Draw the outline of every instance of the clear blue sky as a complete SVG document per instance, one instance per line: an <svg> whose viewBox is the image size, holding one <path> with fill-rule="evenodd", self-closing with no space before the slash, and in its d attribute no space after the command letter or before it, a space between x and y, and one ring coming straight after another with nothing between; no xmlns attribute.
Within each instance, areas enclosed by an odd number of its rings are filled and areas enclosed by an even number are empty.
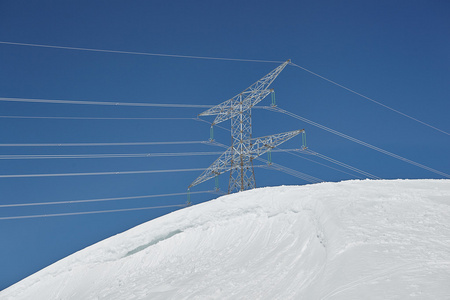
<svg viewBox="0 0 450 300"><path fill-rule="evenodd" d="M0 41L143 52L283 61L290 58L295 63L404 113L449 132L450 90L450 3L445 1L13 1L0 1ZM265 63L188 59L52 49L0 44L0 97L130 102L197 104L217 104L235 95L276 67L276 63ZM280 107L373 145L446 173L450 172L450 137L384 108L297 68L288 65L273 84ZM171 209L30 219L0 220L0 290L56 261L91 244L171 211ZM92 143L208 140L209 125L191 120L72 120L0 118L1 143ZM33 178L0 178L0 204L62 201L183 192L201 172L181 173ZM313 150L383 178L440 178L444 177L389 157L287 116L255 109L253 113L254 137L303 128L307 130L308 146ZM0 174L26 174L127 171L170 169L207 168L217 156L195 157L82 159L0 160ZM146 108L4 102L0 103L0 116L139 117L195 117L203 110L195 108ZM222 149L206 145L166 145L162 146L105 147L0 147L0 155L21 154L67 154L217 151ZM114 209L177 204L185 203L186 196L82 204L0 208L0 217ZM282 153L273 153L273 161L327 181L336 181L358 178ZM279 172L256 169L257 187L286 184L307 184L301 180ZM230 145L229 132L216 129L216 141ZM193 204L213 199L213 194L192 195ZM198 191L213 189L215 182L207 182L192 189ZM302 139L296 138L286 144L287 148L299 147ZM220 187L226 191L228 175L221 175ZM270 105L268 97L260 105ZM318 162L330 164L313 157Z"/></svg>

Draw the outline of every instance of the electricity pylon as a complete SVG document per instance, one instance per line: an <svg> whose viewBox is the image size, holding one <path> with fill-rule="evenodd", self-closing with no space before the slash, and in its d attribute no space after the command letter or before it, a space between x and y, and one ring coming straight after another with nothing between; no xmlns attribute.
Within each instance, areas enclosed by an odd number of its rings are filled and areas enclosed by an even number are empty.
<svg viewBox="0 0 450 300"><path fill-rule="evenodd" d="M261 101L274 90L268 88L271 84L290 61L288 60L282 64L239 94L228 100L203 112L199 116L217 115L212 126L231 119L231 127L232 145L208 168L188 187L188 189L223 173L230 171L230 178L229 182L228 193L255 188L255 177L253 167L253 159L267 152L293 137L305 130L297 130L254 139L252 139L251 108Z"/></svg>

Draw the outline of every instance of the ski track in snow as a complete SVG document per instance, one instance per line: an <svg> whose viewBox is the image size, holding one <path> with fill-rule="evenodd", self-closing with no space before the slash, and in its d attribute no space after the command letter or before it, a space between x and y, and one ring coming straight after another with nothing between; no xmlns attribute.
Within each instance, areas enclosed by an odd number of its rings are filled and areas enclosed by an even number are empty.
<svg viewBox="0 0 450 300"><path fill-rule="evenodd" d="M450 180L355 180L336 183L324 183L302 186L263 188L221 197L215 200L183 209L143 224L93 245L65 258L0 292L0 299L275 299L450 299Z"/></svg>

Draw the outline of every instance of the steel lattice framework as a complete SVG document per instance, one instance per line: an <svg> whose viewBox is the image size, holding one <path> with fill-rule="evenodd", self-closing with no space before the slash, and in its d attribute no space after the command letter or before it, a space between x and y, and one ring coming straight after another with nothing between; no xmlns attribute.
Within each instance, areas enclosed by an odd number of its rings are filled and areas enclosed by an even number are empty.
<svg viewBox="0 0 450 300"><path fill-rule="evenodd" d="M212 126L231 119L231 127L232 145L209 167L188 187L190 188L228 171L230 171L230 178L229 182L228 193L255 188L255 177L253 167L253 159L267 152L304 131L305 130L297 130L254 139L252 139L251 108L257 104L274 90L268 88L271 84L290 61L288 60L282 64L239 94L228 100L203 112L198 116L204 116L217 115Z"/></svg>

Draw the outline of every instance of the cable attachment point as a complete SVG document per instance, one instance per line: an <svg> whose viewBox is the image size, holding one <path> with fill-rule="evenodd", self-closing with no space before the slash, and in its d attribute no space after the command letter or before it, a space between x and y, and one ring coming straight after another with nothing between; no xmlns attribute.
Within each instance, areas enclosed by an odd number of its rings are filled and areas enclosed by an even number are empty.
<svg viewBox="0 0 450 300"><path fill-rule="evenodd" d="M190 194L190 190L188 187L187 194L187 199L186 206L190 206L192 205L190 197L191 196Z"/></svg>
<svg viewBox="0 0 450 300"><path fill-rule="evenodd" d="M219 186L219 179L218 175L220 175L216 173L215 176L215 189L214 189L216 192L219 191L220 187Z"/></svg>
<svg viewBox="0 0 450 300"><path fill-rule="evenodd" d="M307 149L306 140L306 132L307 131L303 130L302 135L302 150L303 150Z"/></svg>
<svg viewBox="0 0 450 300"><path fill-rule="evenodd" d="M267 151L268 157L268 165L272 165L272 148L269 148L268 153Z"/></svg>
<svg viewBox="0 0 450 300"><path fill-rule="evenodd" d="M210 129L210 137L209 141L211 142L214 141L214 133L213 126L211 126Z"/></svg>
<svg viewBox="0 0 450 300"><path fill-rule="evenodd" d="M275 93L274 89L269 90L271 91L271 107L276 107Z"/></svg>

